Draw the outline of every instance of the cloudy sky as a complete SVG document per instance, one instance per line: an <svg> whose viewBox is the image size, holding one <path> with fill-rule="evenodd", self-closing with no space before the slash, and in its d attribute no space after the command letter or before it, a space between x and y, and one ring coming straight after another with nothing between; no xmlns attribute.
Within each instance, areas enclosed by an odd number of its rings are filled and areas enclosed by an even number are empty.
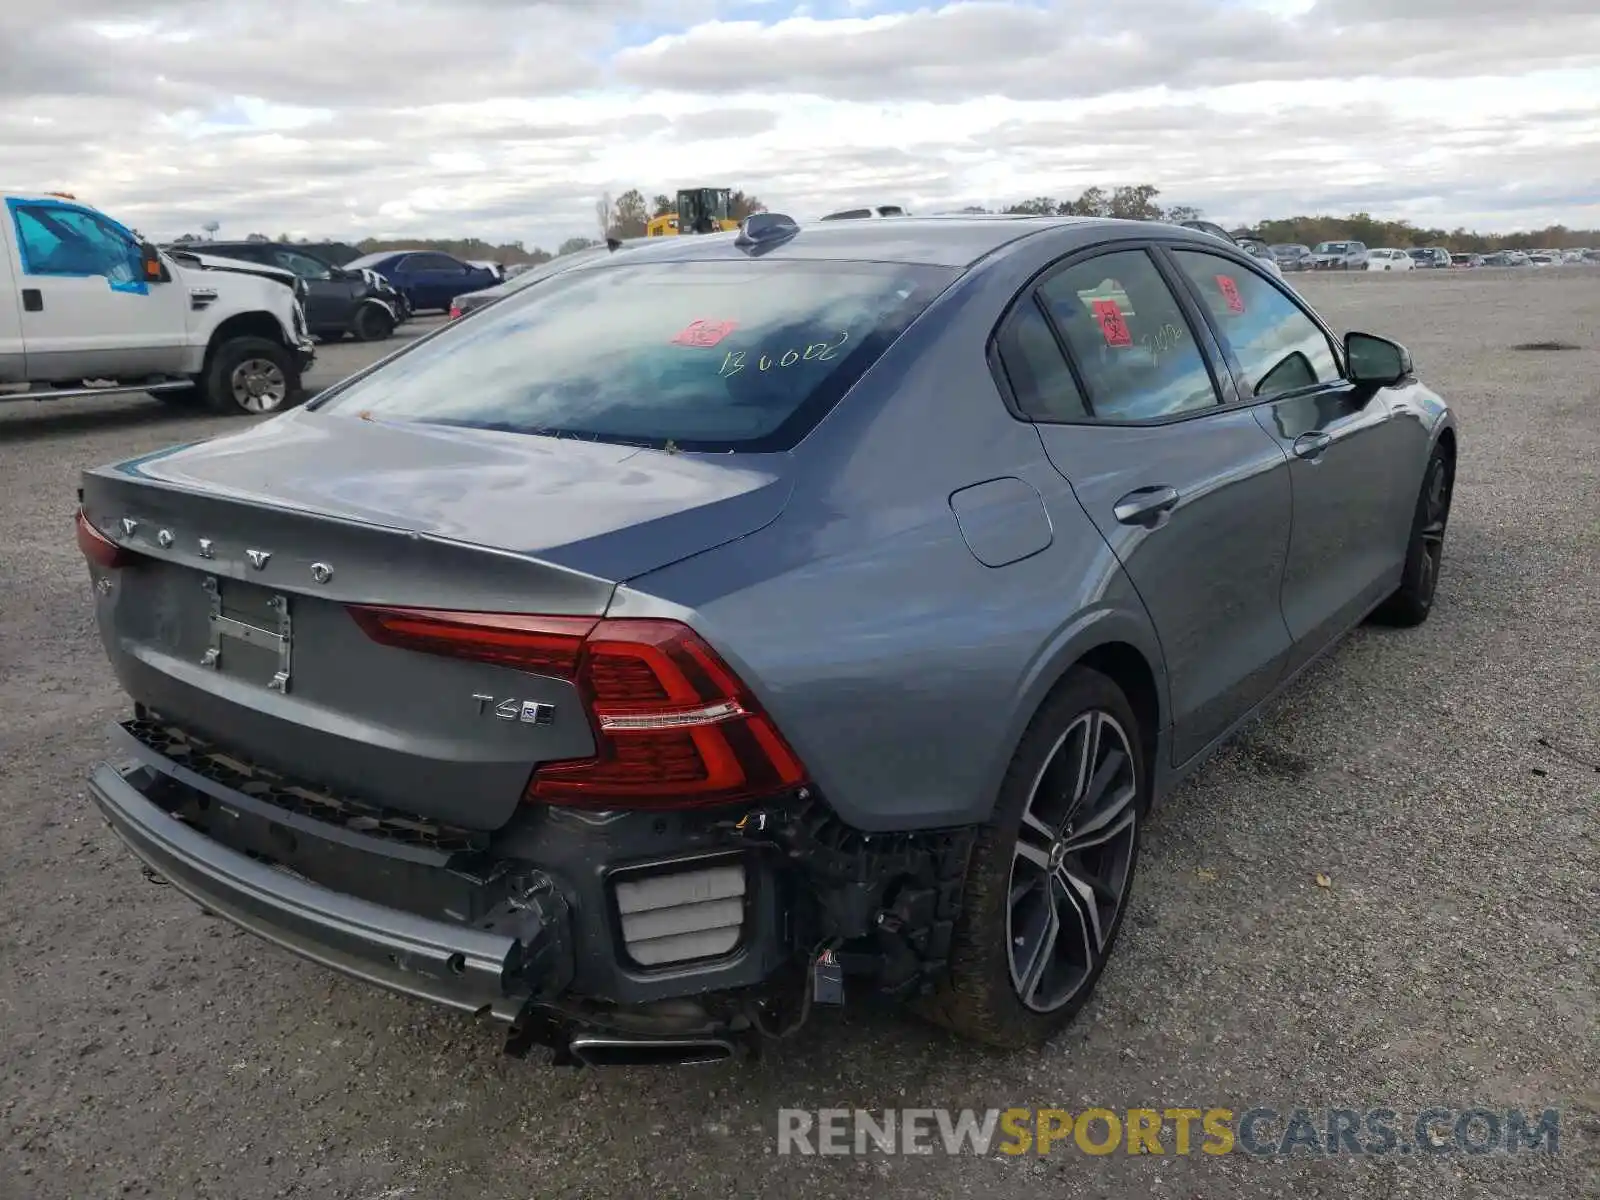
<svg viewBox="0 0 1600 1200"><path fill-rule="evenodd" d="M69 189L154 236L174 236L216 219L224 236L469 235L546 245L595 230L594 198L635 185L650 194L698 184L740 187L801 219L856 202L895 202L925 212L1144 181L1226 223L1311 211L1358 211L1502 231L1551 223L1600 228L1600 5L1590 0L822 0L184 0L0 0L0 186Z"/></svg>

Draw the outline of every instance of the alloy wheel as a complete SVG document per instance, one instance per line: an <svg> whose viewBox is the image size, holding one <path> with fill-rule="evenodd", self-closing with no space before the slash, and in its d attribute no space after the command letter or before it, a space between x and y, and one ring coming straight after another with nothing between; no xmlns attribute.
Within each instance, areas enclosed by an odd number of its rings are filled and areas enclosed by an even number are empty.
<svg viewBox="0 0 1600 1200"><path fill-rule="evenodd" d="M1431 464L1424 488L1423 509L1418 535L1421 544L1419 594L1423 599L1431 601L1435 590L1442 560L1442 550L1449 514L1451 495L1450 477L1443 459L1435 458Z"/></svg>
<svg viewBox="0 0 1600 1200"><path fill-rule="evenodd" d="M264 358L249 358L237 364L230 377L230 388L235 402L245 411L253 413L265 413L274 411L283 405L289 394L288 382L284 372L276 363Z"/></svg>
<svg viewBox="0 0 1600 1200"><path fill-rule="evenodd" d="M1078 716L1057 740L1033 784L1021 816L1008 887L1006 930L1011 981L1022 1004L1037 1013L1061 1010L1094 977L1115 929L1131 879L1137 834L1138 778L1129 735L1111 713L1095 709Z"/></svg>

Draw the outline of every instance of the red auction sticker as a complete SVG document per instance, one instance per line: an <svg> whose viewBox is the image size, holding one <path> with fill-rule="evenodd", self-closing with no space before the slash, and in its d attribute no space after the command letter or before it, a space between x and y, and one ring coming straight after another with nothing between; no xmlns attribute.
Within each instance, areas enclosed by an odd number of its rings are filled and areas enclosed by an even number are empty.
<svg viewBox="0 0 1600 1200"><path fill-rule="evenodd" d="M1129 347L1133 344L1131 334L1126 324L1121 310L1116 301L1107 299L1092 300L1092 311L1100 326L1106 345L1113 347Z"/></svg>
<svg viewBox="0 0 1600 1200"><path fill-rule="evenodd" d="M701 319L693 322L671 340L672 344L701 348L714 347L737 328L736 321L710 321Z"/></svg>
<svg viewBox="0 0 1600 1200"><path fill-rule="evenodd" d="M1245 305L1236 283L1232 277L1218 274L1215 278L1219 288L1225 299L1229 311L1236 314L1242 314L1245 310Z"/></svg>

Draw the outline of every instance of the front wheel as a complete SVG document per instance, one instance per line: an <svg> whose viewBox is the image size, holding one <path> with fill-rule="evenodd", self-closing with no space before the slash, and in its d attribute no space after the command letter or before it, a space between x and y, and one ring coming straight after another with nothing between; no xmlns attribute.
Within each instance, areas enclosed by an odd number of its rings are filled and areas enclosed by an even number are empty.
<svg viewBox="0 0 1600 1200"><path fill-rule="evenodd" d="M356 340L362 342L380 341L388 338L394 330L395 322L391 316L375 304L364 304L355 314L352 324L352 333Z"/></svg>
<svg viewBox="0 0 1600 1200"><path fill-rule="evenodd" d="M289 350L279 343L260 337L246 336L229 339L216 348L202 378L207 406L214 412L231 415L263 415L290 408L299 393L299 372Z"/></svg>
<svg viewBox="0 0 1600 1200"><path fill-rule="evenodd" d="M938 991L918 1004L927 1016L963 1036L1001 1048L1036 1047L1064 1026L1090 997L1109 958L1123 920L1137 862L1140 828L1148 807L1150 780L1139 722L1121 688L1101 673L1080 667L1069 674L1035 715L1007 771L993 821L981 832L974 848L952 946L948 978Z"/></svg>
<svg viewBox="0 0 1600 1200"><path fill-rule="evenodd" d="M1401 584L1372 615L1375 622L1398 627L1414 627L1425 621L1430 613L1442 564L1442 550L1449 517L1453 486L1453 466L1443 448L1435 448L1429 460L1415 510Z"/></svg>

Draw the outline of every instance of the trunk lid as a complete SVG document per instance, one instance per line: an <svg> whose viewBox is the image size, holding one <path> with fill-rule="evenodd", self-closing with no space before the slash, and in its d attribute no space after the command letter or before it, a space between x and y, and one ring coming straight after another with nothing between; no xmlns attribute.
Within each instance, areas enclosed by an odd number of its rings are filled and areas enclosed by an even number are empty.
<svg viewBox="0 0 1600 1200"><path fill-rule="evenodd" d="M471 829L494 829L509 819L536 764L593 753L593 737L577 691L565 680L381 645L362 632L346 606L360 604L599 617L619 582L751 532L776 518L790 493L782 456L679 456L613 445L295 413L238 435L169 450L84 474L84 515L108 538L142 556L95 591L100 631L118 678L136 702L255 768L362 803ZM531 701L539 720L513 715Z"/></svg>

